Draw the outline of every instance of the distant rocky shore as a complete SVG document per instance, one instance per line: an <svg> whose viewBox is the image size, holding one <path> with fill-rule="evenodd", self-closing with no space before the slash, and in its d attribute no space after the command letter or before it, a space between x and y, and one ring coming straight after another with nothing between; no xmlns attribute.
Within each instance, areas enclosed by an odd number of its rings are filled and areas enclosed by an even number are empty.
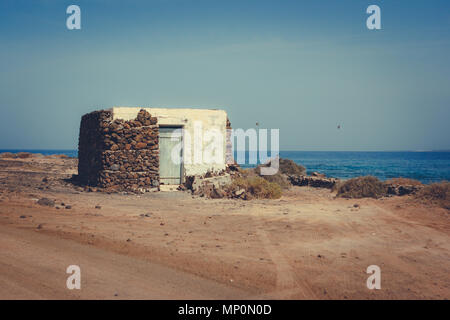
<svg viewBox="0 0 450 320"><path fill-rule="evenodd" d="M257 176L268 181L279 185L282 190L290 187L288 186L306 186L316 188L323 188L335 190L347 180L327 177L323 174L315 171L308 176L305 168L287 159L279 159L280 163L279 172L273 176L259 176L259 170L260 166L256 168L244 170L236 166L231 166L225 171L217 175L208 175L201 177L188 177L187 181L179 189L191 190L193 194L204 196L211 198L234 198L251 199L252 197L245 189L245 187L237 188L232 188L226 187L231 184L236 177L253 176ZM399 178L382 182L386 195L399 196L414 194L420 191L425 185L416 180ZM59 159L70 158L66 154L44 155L39 153L21 152L15 153L5 152L0 154L0 159L17 159L40 158Z"/></svg>
<svg viewBox="0 0 450 320"><path fill-rule="evenodd" d="M60 154L44 155L40 153L22 152L13 153L11 152L2 152L4 153L0 153L0 158L7 159L17 159L38 158L72 158L64 154Z"/></svg>

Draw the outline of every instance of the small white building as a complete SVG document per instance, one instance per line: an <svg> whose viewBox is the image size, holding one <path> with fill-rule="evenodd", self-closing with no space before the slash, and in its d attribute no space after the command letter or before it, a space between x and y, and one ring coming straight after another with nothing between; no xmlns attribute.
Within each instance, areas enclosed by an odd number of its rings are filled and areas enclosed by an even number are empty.
<svg viewBox="0 0 450 320"><path fill-rule="evenodd" d="M143 188L158 185L178 185L184 182L185 177L202 175L208 172L218 172L225 169L231 148L227 130L229 123L225 110L182 108L113 107L109 109L93 112L82 117L80 129L79 156L79 174L87 183L106 187L121 184L136 186ZM95 132L101 132L100 136Z"/></svg>

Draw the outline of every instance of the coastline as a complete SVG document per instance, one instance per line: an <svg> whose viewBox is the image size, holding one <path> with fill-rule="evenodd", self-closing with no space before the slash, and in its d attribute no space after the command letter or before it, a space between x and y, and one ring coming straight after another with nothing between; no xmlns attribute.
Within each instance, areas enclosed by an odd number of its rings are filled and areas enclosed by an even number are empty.
<svg viewBox="0 0 450 320"><path fill-rule="evenodd" d="M280 157L289 159L300 165L305 166L309 175L313 172L318 172L324 174L328 177L344 180L369 175L374 176L383 181L395 178L404 178L417 180L422 183L427 184L444 181L450 181L450 152L446 151L328 151L280 151ZM69 157L77 158L77 149L71 149L0 149L0 154L4 152L18 153L19 152L28 152L36 154L49 155L58 155L63 154ZM257 166L255 165L243 164L241 168L252 168Z"/></svg>
<svg viewBox="0 0 450 320"><path fill-rule="evenodd" d="M450 255L448 210L431 203L424 203L409 195L379 198L348 199L337 197L332 189L293 186L278 199L208 199L186 191L168 192L150 192L145 194L94 192L70 183L70 177L77 172L77 159L57 155L0 160L0 226L3 243L15 250L1 253L0 282L7 284L0 287L0 299L149 299L153 298L184 299L193 297L259 299L449 299L450 285L447 268ZM79 292L70 291L57 284L65 282L65 267L73 263L76 258L89 278L85 289ZM383 290L371 291L366 288L366 267L374 263L383 269ZM159 279L172 279L174 291L160 284ZM139 284L158 283L140 288ZM26 262L33 258L33 265Z"/></svg>

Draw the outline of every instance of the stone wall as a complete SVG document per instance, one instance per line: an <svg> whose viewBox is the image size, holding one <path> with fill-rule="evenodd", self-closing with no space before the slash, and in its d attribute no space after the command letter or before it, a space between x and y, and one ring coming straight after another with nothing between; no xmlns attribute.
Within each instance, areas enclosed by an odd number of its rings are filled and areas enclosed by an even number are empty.
<svg viewBox="0 0 450 320"><path fill-rule="evenodd" d="M338 180L339 179L314 176L294 175L289 175L288 178L291 184L297 186L308 186L318 188L325 188L332 189L338 181Z"/></svg>
<svg viewBox="0 0 450 320"><path fill-rule="evenodd" d="M142 109L150 113L153 117L157 117L159 126L170 127L182 127L184 135L183 138L183 148L184 152L183 157L184 161L183 166L185 176L195 176L202 175L209 171L214 172L219 172L226 169L226 140L222 139L220 148L222 152L220 161L209 162L201 161L195 161L194 156L200 146L202 151L209 147L210 141L200 138L209 130L220 132L222 137L226 137L227 114L224 110L210 109L180 108L128 107L111 107L113 120L118 119L131 120L135 119L138 112Z"/></svg>
<svg viewBox="0 0 450 320"><path fill-rule="evenodd" d="M146 191L150 189L159 187L159 131L156 117L152 117L147 111L141 110L135 119L127 121L118 119L112 121L112 115L110 111L101 110L87 114L82 117L80 128L79 143L79 155L78 174L79 180L82 184L115 190L136 190Z"/></svg>

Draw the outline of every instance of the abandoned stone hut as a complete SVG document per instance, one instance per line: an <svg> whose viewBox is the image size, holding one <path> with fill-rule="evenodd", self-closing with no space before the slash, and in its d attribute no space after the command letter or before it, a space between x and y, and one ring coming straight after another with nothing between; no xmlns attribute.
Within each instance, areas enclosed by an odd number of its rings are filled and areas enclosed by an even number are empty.
<svg viewBox="0 0 450 320"><path fill-rule="evenodd" d="M114 107L107 110L94 111L82 117L80 127L78 153L78 177L80 182L86 185L118 190L137 189L143 191L158 190L161 185L179 185L184 183L186 177L203 175L209 172L219 172L225 169L227 156L231 151L230 142L227 138L227 130L230 126L226 112L222 110L178 108L150 108L128 107ZM201 155L192 161L195 156L202 152L202 148L206 149L211 148L211 143L215 144L216 153L213 161L202 161ZM219 133L225 138L208 141L201 135L209 129Z"/></svg>

